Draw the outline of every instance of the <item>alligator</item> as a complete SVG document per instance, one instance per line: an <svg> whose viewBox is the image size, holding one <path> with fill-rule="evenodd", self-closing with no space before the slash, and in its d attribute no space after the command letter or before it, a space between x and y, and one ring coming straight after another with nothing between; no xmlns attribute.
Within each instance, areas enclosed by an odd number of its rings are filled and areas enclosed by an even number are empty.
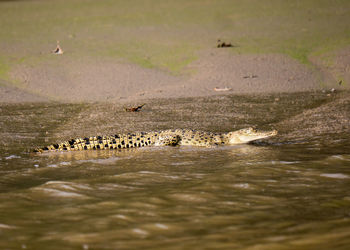
<svg viewBox="0 0 350 250"><path fill-rule="evenodd" d="M143 132L123 134L118 134L110 136L98 136L74 139L57 144L53 144L45 147L35 149L34 152L59 151L99 150L104 149L112 149L133 148L151 146L169 146L184 145L208 147L214 147L220 145L230 145L247 143L256 140L273 136L277 134L277 130L267 131L259 131L251 127L227 133L215 133L184 129L177 129L152 132Z"/></svg>

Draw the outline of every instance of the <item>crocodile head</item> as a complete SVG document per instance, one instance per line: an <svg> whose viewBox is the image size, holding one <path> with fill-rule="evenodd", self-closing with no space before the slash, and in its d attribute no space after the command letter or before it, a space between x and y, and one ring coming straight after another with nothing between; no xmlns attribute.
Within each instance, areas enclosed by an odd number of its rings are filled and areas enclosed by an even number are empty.
<svg viewBox="0 0 350 250"><path fill-rule="evenodd" d="M277 135L277 130L267 131L259 131L254 128L250 127L248 128L247 128L232 132L227 133L228 144L232 144L247 143L251 141L252 141L269 137Z"/></svg>

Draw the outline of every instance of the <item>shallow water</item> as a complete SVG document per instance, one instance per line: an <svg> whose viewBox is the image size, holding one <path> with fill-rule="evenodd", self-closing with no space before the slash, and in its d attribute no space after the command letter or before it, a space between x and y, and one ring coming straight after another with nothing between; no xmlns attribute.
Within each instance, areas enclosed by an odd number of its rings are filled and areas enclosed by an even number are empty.
<svg viewBox="0 0 350 250"><path fill-rule="evenodd" d="M319 107L337 106L338 96L328 96L323 93L298 93L298 94L266 96L221 96L205 98L148 101L143 111L139 113L125 113L122 105L106 104L40 104L0 105L0 249L11 249L219 249L347 249L350 243L350 157L349 128L341 124L349 113L346 105L340 112L344 117L318 112ZM172 128L192 128L211 131L228 131L256 124L260 128L277 128L281 133L275 138L246 145L230 146L214 148L172 147L129 149L118 151L94 151L55 153L37 155L28 153L30 149L70 138L99 134ZM323 125L316 119L309 120L310 114L304 111L311 111L312 117L322 116ZM336 117L339 128L327 127Z"/></svg>

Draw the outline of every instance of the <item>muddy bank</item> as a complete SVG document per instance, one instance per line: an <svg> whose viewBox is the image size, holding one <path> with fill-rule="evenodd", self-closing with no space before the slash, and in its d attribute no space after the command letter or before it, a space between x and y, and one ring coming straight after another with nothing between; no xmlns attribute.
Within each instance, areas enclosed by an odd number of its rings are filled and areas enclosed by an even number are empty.
<svg viewBox="0 0 350 250"><path fill-rule="evenodd" d="M69 110L79 107L79 111L66 118L64 122L57 123L57 127L45 135L53 143L83 136L104 135L142 131L148 131L178 128L184 128L216 132L226 132L252 126L262 129L277 129L279 132L278 136L264 141L273 145L286 144L305 143L322 140L326 143L330 141L337 142L337 135L349 133L350 103L350 92L323 93L322 91L311 92L237 95L232 95L167 99L168 98L147 100L142 110L138 113L126 112L122 103L86 104L82 107L75 104L71 105ZM47 127L47 121L42 120L42 125Z"/></svg>
<svg viewBox="0 0 350 250"><path fill-rule="evenodd" d="M300 113L276 124L279 129L284 135L285 141L292 139L293 141L297 141L304 143L307 141L320 141L322 138L322 142L328 144L327 140L334 141L338 140L337 134L345 134L350 133L350 92L343 92L335 95L328 93L329 100L325 103L310 109L305 109ZM347 143L343 141L338 141L338 143ZM295 128L292 130L289 128Z"/></svg>

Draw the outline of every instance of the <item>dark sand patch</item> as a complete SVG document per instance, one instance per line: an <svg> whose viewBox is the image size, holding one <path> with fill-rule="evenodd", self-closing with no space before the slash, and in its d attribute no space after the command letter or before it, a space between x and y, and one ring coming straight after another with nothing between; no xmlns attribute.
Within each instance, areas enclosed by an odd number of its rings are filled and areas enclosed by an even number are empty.
<svg viewBox="0 0 350 250"><path fill-rule="evenodd" d="M323 84L331 85L339 89L349 89L350 81L350 45L348 47L334 51L329 52L317 57L315 56L309 58L315 64L323 78Z"/></svg>
<svg viewBox="0 0 350 250"><path fill-rule="evenodd" d="M288 141L288 140L304 142L322 140L323 143L328 143L329 140L336 141L337 139L337 135L346 134L350 133L350 97L349 92L343 92L338 94L326 93L329 99L326 103L311 109L305 109L304 111L297 115L284 120L276 124L276 126L283 135L283 140ZM272 139L276 141L278 139Z"/></svg>

